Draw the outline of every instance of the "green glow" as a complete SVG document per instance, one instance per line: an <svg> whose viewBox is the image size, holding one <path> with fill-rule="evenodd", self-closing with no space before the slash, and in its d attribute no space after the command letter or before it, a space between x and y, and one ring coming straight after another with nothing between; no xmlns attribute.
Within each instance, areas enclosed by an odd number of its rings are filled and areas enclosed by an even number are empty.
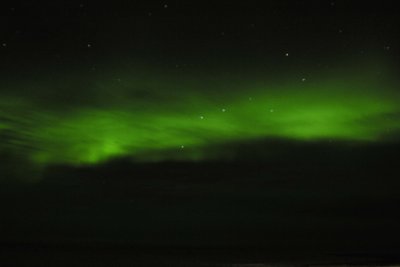
<svg viewBox="0 0 400 267"><path fill-rule="evenodd" d="M4 96L0 104L0 134L7 137L0 147L2 151L9 150L27 156L35 162L43 164L59 163L76 164L92 164L120 156L130 156L141 160L181 159L198 159L207 158L208 154L201 154L202 148L230 142L267 138L283 138L297 140L316 140L321 139L381 142L398 133L400 129L400 123L396 116L400 115L399 95L392 86L370 81L357 82L350 79L346 81L299 81L281 84L254 82L243 82L239 85L232 84L232 90L204 83L207 88L202 89L200 81L158 81L140 82L127 76L120 83L100 81L87 91L92 92L92 102L85 104L70 103L59 98L60 107L40 103L27 96ZM131 88L147 88L140 90L135 90Z"/></svg>

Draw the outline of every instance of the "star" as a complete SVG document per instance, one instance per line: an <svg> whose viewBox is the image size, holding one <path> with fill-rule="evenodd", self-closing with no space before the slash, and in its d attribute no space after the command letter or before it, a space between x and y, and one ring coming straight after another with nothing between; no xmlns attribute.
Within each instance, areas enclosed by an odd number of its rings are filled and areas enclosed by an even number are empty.
<svg viewBox="0 0 400 267"><path fill-rule="evenodd" d="M164 8L168 8L168 5L166 4L164 4Z"/></svg>
<svg viewBox="0 0 400 267"><path fill-rule="evenodd" d="M3 48L4 47L7 47L7 43L2 43Z"/></svg>
<svg viewBox="0 0 400 267"><path fill-rule="evenodd" d="M286 53L285 56L288 57L289 55L289 53Z"/></svg>
<svg viewBox="0 0 400 267"><path fill-rule="evenodd" d="M226 109L224 108L221 109L222 112L226 112Z"/></svg>
<svg viewBox="0 0 400 267"><path fill-rule="evenodd" d="M180 148L183 149L186 147L183 145L181 145Z"/></svg>
<svg viewBox="0 0 400 267"><path fill-rule="evenodd" d="M89 42L87 45L88 48L91 48L92 46Z"/></svg>
<svg viewBox="0 0 400 267"><path fill-rule="evenodd" d="M270 109L270 113L273 113L274 111L274 109Z"/></svg>
<svg viewBox="0 0 400 267"><path fill-rule="evenodd" d="M204 119L204 116L202 116L198 117L202 120Z"/></svg>
<svg viewBox="0 0 400 267"><path fill-rule="evenodd" d="M302 82L305 82L306 80L306 78L302 78Z"/></svg>

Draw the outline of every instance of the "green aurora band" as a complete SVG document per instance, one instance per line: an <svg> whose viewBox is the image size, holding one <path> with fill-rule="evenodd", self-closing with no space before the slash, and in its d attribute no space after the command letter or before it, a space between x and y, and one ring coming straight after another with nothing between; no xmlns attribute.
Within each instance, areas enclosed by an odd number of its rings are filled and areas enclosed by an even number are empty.
<svg viewBox="0 0 400 267"><path fill-rule="evenodd" d="M372 79L353 79L312 81L308 79L282 83L264 82L242 82L232 86L232 90L221 90L205 82L206 89L200 88L202 83L191 80L187 82L142 80L138 81L127 75L118 81L106 82L97 81L91 88L85 88L85 97L93 100L93 103L68 103L60 93L55 94L62 100L48 100L52 105L43 103L40 95L35 98L29 95L3 94L0 101L0 153L10 152L25 157L37 164L47 165L52 164L95 164L117 157L131 157L136 160L150 161L165 160L197 160L206 159L211 156L201 152L204 147L217 146L225 143L274 138L304 141L329 140L373 142L387 142L396 137L400 129L400 96L395 87L396 82L387 83ZM69 94L66 89L62 94ZM142 88L135 91L131 88Z"/></svg>

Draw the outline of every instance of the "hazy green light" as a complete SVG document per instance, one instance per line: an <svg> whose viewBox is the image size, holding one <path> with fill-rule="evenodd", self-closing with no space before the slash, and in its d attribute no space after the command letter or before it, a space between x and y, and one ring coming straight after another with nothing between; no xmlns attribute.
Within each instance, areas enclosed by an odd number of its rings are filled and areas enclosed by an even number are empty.
<svg viewBox="0 0 400 267"><path fill-rule="evenodd" d="M118 156L130 156L146 160L149 154L158 159L165 157L194 159L208 156L197 152L199 148L237 141L265 138L285 138L299 140L327 139L369 141L384 141L386 137L400 130L400 123L392 115L400 114L399 95L389 88L381 88L378 83L340 82L301 82L283 85L259 85L255 82L249 82L232 91L214 89L209 86L204 90L199 89L200 85L195 82L187 82L182 85L177 82L156 83L150 82L146 93L141 92L132 94L131 89L137 87L137 82L126 78L123 84L118 85L98 84L95 104L85 105L76 105L68 110L48 108L44 105L39 105L27 97L16 98L13 106L8 100L1 103L3 120L0 124L0 133L4 134L8 131L9 135L5 141L10 149L26 155L36 162L45 164L54 163L82 164L95 163Z"/></svg>

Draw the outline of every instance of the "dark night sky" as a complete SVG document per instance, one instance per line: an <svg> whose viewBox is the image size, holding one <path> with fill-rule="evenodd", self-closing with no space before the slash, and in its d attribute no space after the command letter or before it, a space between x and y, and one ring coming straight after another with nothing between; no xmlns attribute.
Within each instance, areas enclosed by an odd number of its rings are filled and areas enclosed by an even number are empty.
<svg viewBox="0 0 400 267"><path fill-rule="evenodd" d="M231 262L240 257L259 262L277 258L288 261L303 257L312 260L343 256L352 261L355 255L390 260L400 253L397 207L400 203L397 156L400 147L399 34L399 11L394 1L369 2L336 0L326 1L217 1L155 1L13 1L0 3L0 244L4 261L8 262L15 256L26 255L26 262L37 264L39 255L64 255L66 249L82 256L85 248L96 254L121 255L121 250L150 255L170 251L192 250L208 259L216 248L224 250L219 257ZM239 248L248 248L243 254L234 252Z"/></svg>

